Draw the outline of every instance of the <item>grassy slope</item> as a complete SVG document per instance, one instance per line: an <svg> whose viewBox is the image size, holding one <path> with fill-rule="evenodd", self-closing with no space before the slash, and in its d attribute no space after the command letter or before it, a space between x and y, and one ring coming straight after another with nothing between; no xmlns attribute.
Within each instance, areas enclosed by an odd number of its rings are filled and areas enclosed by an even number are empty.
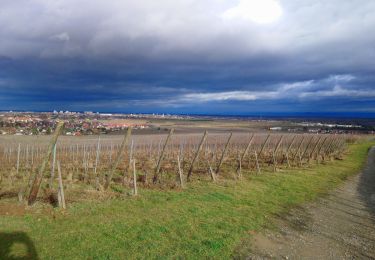
<svg viewBox="0 0 375 260"><path fill-rule="evenodd" d="M93 258L97 259L140 258L202 258L228 258L244 236L250 232L259 230L271 220L273 214L283 212L289 207L310 200L336 186L348 176L358 172L362 165L370 143L364 143L350 146L349 153L343 161L336 161L302 170L294 170L263 174L259 176L252 176L242 182L228 181L219 184L205 183L195 183L184 192L141 190L139 198L129 198L111 200L98 203L94 202L77 203L71 204L67 214L61 214L57 209L54 217L34 213L23 216L0 216L0 240L2 232L25 232L34 243L39 256L43 259L54 258L82 259ZM0 241L0 252L5 249L4 241Z"/></svg>

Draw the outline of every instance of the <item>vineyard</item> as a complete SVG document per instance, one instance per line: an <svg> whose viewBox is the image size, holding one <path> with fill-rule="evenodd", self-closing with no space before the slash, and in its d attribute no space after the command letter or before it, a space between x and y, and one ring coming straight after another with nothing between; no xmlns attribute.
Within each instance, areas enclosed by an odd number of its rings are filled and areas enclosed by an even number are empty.
<svg viewBox="0 0 375 260"><path fill-rule="evenodd" d="M28 200L29 205L34 203L37 198L41 200L46 196L52 197L56 193L58 204L65 208L65 196L78 196L86 191L113 194L121 194L128 192L133 195L138 195L138 188L182 188L195 181L211 181L215 182L225 179L239 179L254 174L261 174L266 171L278 172L284 168L301 167L311 164L339 158L345 149L346 144L352 137L341 135L295 134L233 133L221 134L205 132L201 134L174 134L173 129L163 135L132 135L130 127L123 136L59 137L60 125L53 136L22 136L0 137L0 197L18 197L19 201ZM38 192L41 187L44 192Z"/></svg>

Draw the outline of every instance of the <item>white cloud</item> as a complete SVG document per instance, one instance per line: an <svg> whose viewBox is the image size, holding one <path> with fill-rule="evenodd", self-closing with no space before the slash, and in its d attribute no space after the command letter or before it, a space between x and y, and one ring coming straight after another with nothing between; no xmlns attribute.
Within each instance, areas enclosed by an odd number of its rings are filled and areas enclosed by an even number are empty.
<svg viewBox="0 0 375 260"><path fill-rule="evenodd" d="M225 19L240 19L249 20L261 24L266 24L271 23L277 21L281 17L282 13L282 9L280 5L277 1L273 0L240 0L240 2L235 6L225 11L221 16Z"/></svg>
<svg viewBox="0 0 375 260"><path fill-rule="evenodd" d="M221 101L230 100L245 101L249 101L259 99L266 99L275 97L278 94L275 92L267 92L245 91L230 91L230 92L208 93L197 93L185 94L181 99L182 101L189 102L200 102Z"/></svg>
<svg viewBox="0 0 375 260"><path fill-rule="evenodd" d="M309 81L305 81L290 83L282 84L282 86L278 89L281 91L299 90L305 89L312 86L314 84L314 80L307 80Z"/></svg>
<svg viewBox="0 0 375 260"><path fill-rule="evenodd" d="M349 82L355 79L356 78L352 75L348 74L345 74L341 75L333 75L328 78L328 81L341 82Z"/></svg>
<svg viewBox="0 0 375 260"><path fill-rule="evenodd" d="M232 91L208 93L191 93L182 95L178 98L178 102L201 103L219 101L250 101L261 100L294 99L316 98L319 99L323 98L342 97L360 98L365 97L375 97L375 90L370 90L356 89L352 86L343 87L335 83L339 82L343 84L353 81L355 77L349 74L344 74L342 75L333 75L327 78L316 80L310 80L291 83L280 84L270 87L276 90L268 91Z"/></svg>
<svg viewBox="0 0 375 260"><path fill-rule="evenodd" d="M299 94L300 99L301 98L310 98L335 97L340 97L361 98L371 98L375 97L375 90L364 90L346 89L340 86L336 85L331 89L321 91L311 92L304 92Z"/></svg>
<svg viewBox="0 0 375 260"><path fill-rule="evenodd" d="M298 0L181 0L177 1L163 0L154 1L144 0L113 0L109 1L95 0L20 0L14 1L2 0L0 10L0 55L15 57L35 55L39 57L41 53L55 53L51 56L65 56L69 48L80 51L73 52L75 56L112 55L118 56L137 55L148 58L189 57L195 56L202 60L248 60L259 55L304 55L298 58L321 66L325 64L332 65L332 60L342 59L349 63L361 64L368 67L375 59L372 48L375 37L372 32L375 25L375 1L361 0L350 1ZM283 9L283 17L268 26L260 26L250 22L246 19L222 19L223 13L225 17L234 18L238 16L244 18L248 17L260 21L269 21L281 14L279 9ZM66 46L57 46L50 40L51 34L55 39L67 42Z"/></svg>
<svg viewBox="0 0 375 260"><path fill-rule="evenodd" d="M70 40L70 37L68 33L66 32L62 32L64 33L57 34L50 37L52 40L63 41L61 42L66 42Z"/></svg>

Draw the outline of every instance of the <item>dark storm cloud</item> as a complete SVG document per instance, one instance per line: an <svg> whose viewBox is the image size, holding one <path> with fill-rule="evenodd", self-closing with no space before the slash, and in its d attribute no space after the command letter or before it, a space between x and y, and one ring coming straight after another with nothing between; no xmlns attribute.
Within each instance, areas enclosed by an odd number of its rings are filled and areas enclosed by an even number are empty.
<svg viewBox="0 0 375 260"><path fill-rule="evenodd" d="M17 1L1 0L0 8L0 109L83 109L125 111L156 111L187 112L197 110L203 112L212 110L220 113L249 112L256 110L311 111L352 110L374 112L374 101L375 35L373 31L375 24L375 2L363 0L351 1L313 1L279 0L283 13L279 20L269 24L261 24L239 17L226 18L225 13L255 0L227 1L221 0L141 1L57 0L21 0Z"/></svg>

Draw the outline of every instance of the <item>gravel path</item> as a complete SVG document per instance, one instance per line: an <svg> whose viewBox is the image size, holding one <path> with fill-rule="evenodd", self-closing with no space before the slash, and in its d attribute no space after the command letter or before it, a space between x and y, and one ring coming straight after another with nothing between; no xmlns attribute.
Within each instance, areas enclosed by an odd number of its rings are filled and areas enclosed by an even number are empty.
<svg viewBox="0 0 375 260"><path fill-rule="evenodd" d="M247 259L375 259L375 146L369 152L367 165L361 173L351 178L342 186L333 192L328 196L318 201L293 210L288 214L280 218L277 223L278 231L268 231L264 234L256 234L252 242L252 252Z"/></svg>

